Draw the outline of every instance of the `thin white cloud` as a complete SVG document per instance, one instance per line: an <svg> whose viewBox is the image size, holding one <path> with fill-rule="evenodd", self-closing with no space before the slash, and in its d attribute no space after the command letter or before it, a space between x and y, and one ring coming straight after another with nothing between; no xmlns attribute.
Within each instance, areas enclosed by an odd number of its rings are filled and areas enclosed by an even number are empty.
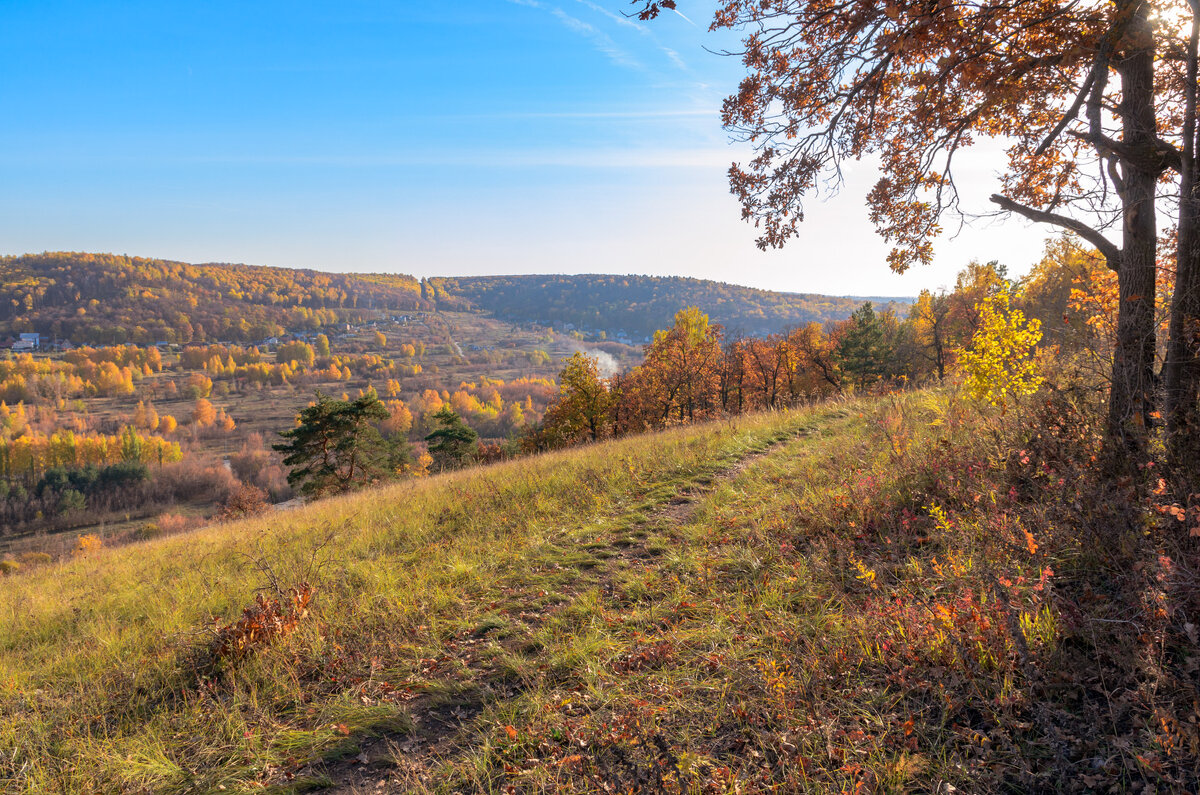
<svg viewBox="0 0 1200 795"><path fill-rule="evenodd" d="M694 27L698 27L695 22L694 22L689 18L677 9L673 9L675 14L679 16Z"/></svg>
<svg viewBox="0 0 1200 795"><path fill-rule="evenodd" d="M643 170L656 169L723 169L737 156L732 148L707 147L667 149L635 148L631 149L557 150L541 149L450 151L441 150L345 155L320 153L287 155L259 154L229 154L217 153L192 157L148 156L143 154L80 156L65 159L68 163L93 166L130 164L164 166L230 165L275 167L279 166L341 168L390 168L457 167L503 169L558 168ZM8 165L7 158L0 158L0 166ZM62 165L64 158L56 158L54 162Z"/></svg>
<svg viewBox="0 0 1200 795"><path fill-rule="evenodd" d="M668 58L680 69L687 70L688 66L677 52L670 48L664 46L660 48Z"/></svg>
<svg viewBox="0 0 1200 795"><path fill-rule="evenodd" d="M537 0L507 0L508 3L543 10L553 15L569 29L590 40L593 47L618 65L634 68L642 68L637 60L620 48L610 36L592 25L567 13L557 6L549 5Z"/></svg>
<svg viewBox="0 0 1200 795"><path fill-rule="evenodd" d="M609 10L591 0L575 0L579 3L611 20L620 26L635 30L641 35L649 37L655 45L677 68L686 71L690 69L678 52L661 44L658 39L650 29L623 15Z"/></svg>
<svg viewBox="0 0 1200 795"><path fill-rule="evenodd" d="M569 14L557 7L550 7L549 11L567 27L589 39L595 49L605 55L619 65L637 68L641 66L639 62L619 47L610 36L592 25Z"/></svg>
<svg viewBox="0 0 1200 795"><path fill-rule="evenodd" d="M643 35L651 35L649 29L630 18L611 11L599 5L591 0L577 0L577 2L606 17L613 21L619 25L633 29Z"/></svg>
<svg viewBox="0 0 1200 795"><path fill-rule="evenodd" d="M540 118L563 119L656 119L702 117L719 118L719 112L714 109L682 109L678 110L630 111L572 111L532 112L490 115L486 118Z"/></svg>
<svg viewBox="0 0 1200 795"><path fill-rule="evenodd" d="M570 29L591 40L594 48L608 57L617 64L633 68L642 68L641 64L631 55L621 48L612 37L592 24L571 15L556 6L545 3L540 0L506 0L513 4L542 10L552 14ZM691 70L678 52L661 44L650 29L628 17L610 10L591 0L575 0L580 4L614 23L619 27L632 30L651 39L657 47L676 68L686 71Z"/></svg>

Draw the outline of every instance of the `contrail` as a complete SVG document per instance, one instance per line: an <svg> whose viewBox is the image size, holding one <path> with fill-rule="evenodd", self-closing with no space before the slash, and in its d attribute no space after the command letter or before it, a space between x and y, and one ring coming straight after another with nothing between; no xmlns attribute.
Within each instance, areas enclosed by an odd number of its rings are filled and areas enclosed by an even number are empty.
<svg viewBox="0 0 1200 795"><path fill-rule="evenodd" d="M699 27L693 21L677 9L673 9L675 13L686 21L694 27Z"/></svg>

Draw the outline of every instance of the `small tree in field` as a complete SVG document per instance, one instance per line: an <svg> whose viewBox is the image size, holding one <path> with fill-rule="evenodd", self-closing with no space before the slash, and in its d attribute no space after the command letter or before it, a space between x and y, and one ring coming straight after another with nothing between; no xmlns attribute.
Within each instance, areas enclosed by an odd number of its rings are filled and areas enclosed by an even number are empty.
<svg viewBox="0 0 1200 795"><path fill-rule="evenodd" d="M984 300L978 307L980 321L969 350L963 352L961 360L968 390L975 398L986 401L1003 409L1015 398L1036 392L1043 380L1038 371L1035 353L1042 336L1039 319L1027 320L1019 309L1010 308L1008 292L1001 292Z"/></svg>
<svg viewBox="0 0 1200 795"><path fill-rule="evenodd" d="M875 312L871 302L866 302L853 313L835 350L836 357L842 371L852 377L856 386L865 387L879 380L884 374L888 356L885 331L880 317Z"/></svg>
<svg viewBox="0 0 1200 795"><path fill-rule="evenodd" d="M560 390L555 403L548 409L545 424L556 437L569 444L583 437L595 441L606 435L611 397L608 389L600 375L597 359L577 351L564 362L564 367L559 376Z"/></svg>
<svg viewBox="0 0 1200 795"><path fill-rule="evenodd" d="M461 417L446 404L431 416L437 423L437 427L426 437L429 453L440 469L457 468L466 464L474 455L478 441L478 434L462 421Z"/></svg>
<svg viewBox="0 0 1200 795"><path fill-rule="evenodd" d="M316 402L300 412L298 426L280 434L286 441L273 447L284 454L283 464L291 468L288 477L289 484L308 496L345 492L381 479L398 470L407 459L407 448L384 439L375 425L388 418L388 411L374 393L367 393L352 401L340 400L318 393Z"/></svg>

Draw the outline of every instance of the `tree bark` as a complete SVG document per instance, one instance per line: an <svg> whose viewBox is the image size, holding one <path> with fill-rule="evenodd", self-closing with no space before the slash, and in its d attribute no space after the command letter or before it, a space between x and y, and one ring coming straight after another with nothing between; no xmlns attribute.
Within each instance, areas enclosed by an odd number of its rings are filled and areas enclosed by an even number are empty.
<svg viewBox="0 0 1200 795"><path fill-rule="evenodd" d="M1181 223L1179 229L1179 251L1165 374L1165 392L1168 438L1168 453L1171 466L1181 472L1200 471L1200 239L1200 201L1193 195L1180 207Z"/></svg>
<svg viewBox="0 0 1200 795"><path fill-rule="evenodd" d="M1109 440L1123 455L1126 465L1146 449L1148 417L1153 410L1155 386L1154 365L1156 347L1155 308L1157 237L1155 206L1156 186L1160 171L1139 160L1123 159L1118 189L1124 206L1123 243L1118 273L1119 301L1117 339L1114 357L1108 423ZM1148 15L1150 5L1128 0L1119 3L1133 14L1124 37L1130 43L1115 64L1121 79L1122 100L1119 109L1123 130L1123 144L1132 151L1155 151L1157 136L1157 125L1154 106L1154 39Z"/></svg>
<svg viewBox="0 0 1200 795"><path fill-rule="evenodd" d="M1180 182L1180 205L1177 238L1176 272L1166 360L1164 370L1168 462L1176 472L1182 474L1200 472L1200 196L1197 182L1196 139L1197 76L1200 57L1200 17L1194 9L1187 64L1187 81Z"/></svg>

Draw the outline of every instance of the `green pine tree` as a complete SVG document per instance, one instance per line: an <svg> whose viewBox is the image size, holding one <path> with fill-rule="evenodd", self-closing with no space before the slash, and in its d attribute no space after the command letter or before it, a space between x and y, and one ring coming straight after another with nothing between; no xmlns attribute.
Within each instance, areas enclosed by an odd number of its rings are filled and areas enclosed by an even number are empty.
<svg viewBox="0 0 1200 795"><path fill-rule="evenodd" d="M388 411L375 394L369 393L351 401L336 400L318 392L316 402L300 412L298 426L280 434L286 441L273 447L285 455L283 463L290 468L288 482L309 497L344 492L394 475L408 459L408 448L402 439L388 440L381 435L376 425L388 417Z"/></svg>
<svg viewBox="0 0 1200 795"><path fill-rule="evenodd" d="M851 317L851 322L837 346L836 359L842 371L848 374L855 386L868 386L886 374L889 352L884 325L880 316L876 314L871 302L865 302Z"/></svg>
<svg viewBox="0 0 1200 795"><path fill-rule="evenodd" d="M439 424L432 432L425 437L429 452L441 470L458 468L469 463L476 450L478 442L478 434L463 421L448 405L444 405L439 411L430 416Z"/></svg>

